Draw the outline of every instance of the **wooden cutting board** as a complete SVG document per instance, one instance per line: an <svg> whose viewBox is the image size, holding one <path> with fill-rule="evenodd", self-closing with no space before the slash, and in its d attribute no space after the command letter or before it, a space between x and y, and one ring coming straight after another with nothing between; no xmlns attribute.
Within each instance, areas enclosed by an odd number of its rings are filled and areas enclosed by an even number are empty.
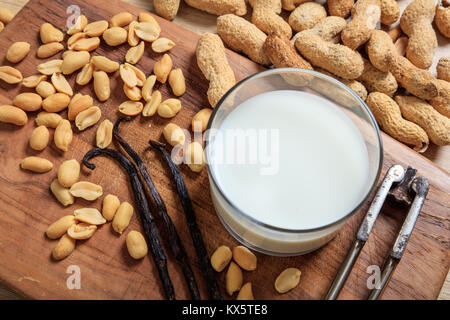
<svg viewBox="0 0 450 320"><path fill-rule="evenodd" d="M118 237L108 223L100 228L90 240L78 242L76 250L64 261L54 262L50 256L56 242L47 239L43 234L49 224L78 208L90 206L100 209L101 199L93 203L77 199L74 205L64 209L50 194L49 185L56 175L56 169L63 160L73 158L80 160L94 143L97 125L81 133L74 129L75 135L69 151L63 154L52 144L39 154L27 146L29 136L35 126L33 114L27 125L21 128L0 123L0 281L26 297L40 299L160 299L162 295L156 270L151 256L137 262L130 258L125 248L125 235ZM430 191L404 256L383 296L386 299L436 299L449 268L450 182L448 174L423 157L383 134L385 153L383 175L392 164L411 165L430 180ZM367 201L363 209L348 221L333 241L319 251L299 257L277 258L258 254L258 270L244 273L245 281L251 281L256 299L319 299L323 298L347 251L370 201ZM47 21L65 31L68 5L77 5L90 21L106 19L121 11L128 11L136 15L142 10L116 0L83 1L79 0L63 1L31 0L0 35L0 53L3 58L9 45L15 41L28 41L31 45L32 51L27 58L16 66L26 77L35 74L36 64L43 62L34 56L38 46L38 31L41 24ZM138 117L132 122L122 125L122 134L142 156L164 200L183 242L187 248L203 298L207 298L205 283L201 274L181 206L166 167L153 151L146 150L149 138L161 139L161 129L168 121L155 116L149 119ZM187 81L187 93L182 97L183 109L172 121L184 128L189 128L191 117L200 109L209 106L206 99L207 83L196 64L195 51L198 35L156 16L163 30L161 35L175 41L177 45L170 53L176 67L182 68ZM369 265L382 265L407 211L387 203L340 297L347 299L365 299L369 292L366 283L369 274L365 271ZM188 186L209 253L222 244L233 246L238 244L226 231L217 218L211 202L206 169L200 174L192 173L187 167L181 167ZM105 194L117 194L121 200L133 201L126 173L110 159L100 157L95 160L98 168L91 173L83 167L81 179L102 185ZM302 270L300 286L286 294L278 296L273 287L273 281L284 268L294 266ZM97 103L102 110L102 119L107 118L113 121L118 117L117 106L126 99L123 93L121 80L116 72L111 82L113 96L105 103ZM45 174L33 174L20 170L19 163L22 158L38 154L53 161L56 168ZM228 58L238 80L264 69L243 57L228 50ZM181 272L169 254L169 270L179 299L189 298ZM8 104L20 92L30 90L0 82L0 104ZM112 48L103 44L94 54L104 55L121 62L129 45ZM146 53L138 65L149 76L155 61L162 57L147 46ZM66 282L69 276L68 266L79 266L81 273L81 289L67 289ZM91 84L84 87L76 86L74 91L94 96ZM141 230L139 218L135 215L128 230ZM166 85L160 85L164 99L172 96ZM216 276L224 294L224 272ZM74 83L75 74L69 80Z"/></svg>

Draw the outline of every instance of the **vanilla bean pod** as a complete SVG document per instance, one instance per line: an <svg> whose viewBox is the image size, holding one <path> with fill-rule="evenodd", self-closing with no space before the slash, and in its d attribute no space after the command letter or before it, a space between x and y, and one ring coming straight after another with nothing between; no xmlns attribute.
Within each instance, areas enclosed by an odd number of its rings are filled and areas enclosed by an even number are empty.
<svg viewBox="0 0 450 320"><path fill-rule="evenodd" d="M95 164L89 162L90 159L100 155L105 155L110 157L119 163L126 171L129 176L135 199L141 218L144 230L150 245L150 250L158 270L159 276L162 282L166 299L175 300L175 294L172 282L169 275L167 267L167 259L160 242L159 236L154 219L150 211L147 200L145 196L143 187L138 177L138 173L135 167L126 157L116 150L95 148L86 153L83 159L83 164L92 171L96 168Z"/></svg>
<svg viewBox="0 0 450 320"><path fill-rule="evenodd" d="M123 120L130 121L132 117L120 117L114 125L113 133L115 138L126 152L134 161L143 179L147 185L155 202L157 208L158 214L162 217L168 238L168 242L177 262L182 269L186 281L188 285L192 300L200 300L201 298L195 277L190 265L186 251L180 239L174 224L167 212L167 208L151 178L146 167L146 166L141 158L133 149L119 134L119 125Z"/></svg>
<svg viewBox="0 0 450 320"><path fill-rule="evenodd" d="M187 222L197 255L200 262L201 269L205 275L209 293L212 299L218 300L222 300L222 296L220 292L216 281L214 272L211 266L201 232L196 221L196 215L186 186L180 171L169 155L165 148L165 144L156 141L150 140L150 145L157 150L161 152L172 173L176 186L177 192L181 201L183 209L184 210Z"/></svg>

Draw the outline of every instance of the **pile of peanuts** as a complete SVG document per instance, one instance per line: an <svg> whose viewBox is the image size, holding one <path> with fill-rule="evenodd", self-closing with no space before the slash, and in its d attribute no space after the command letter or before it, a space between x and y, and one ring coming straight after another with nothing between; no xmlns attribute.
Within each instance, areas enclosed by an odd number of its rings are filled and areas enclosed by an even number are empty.
<svg viewBox="0 0 450 320"><path fill-rule="evenodd" d="M356 93L369 107L383 131L419 152L425 152L430 142L440 146L450 145L450 57L442 57L437 66L437 78L429 71L437 46L436 32L440 32L444 37L450 38L450 1L420 0L413 0L402 13L396 0L328 0L326 5L310 0L248 0L252 11L250 22L243 17L247 12L245 0L188 0L187 4L198 9L217 15L217 35L208 32L201 36L197 46L197 60L199 67L210 84L207 94L210 103L213 108L219 100L236 82L234 74L228 63L223 43L233 50L246 55L255 62L265 66L302 68L318 71L341 81ZM163 17L173 19L177 13L179 1L154 0L155 10ZM329 88L324 87L325 83L316 82L309 85L343 105L348 105L348 98L328 95ZM282 10L290 12L287 20L281 16ZM381 23L388 32L377 28ZM399 26L392 27L399 20Z"/></svg>
<svg viewBox="0 0 450 320"><path fill-rule="evenodd" d="M150 42L154 52L165 53L176 46L171 39L160 37L161 27L150 14L142 12L135 22L131 13L123 12L112 17L109 22L104 20L89 23L84 15L79 17L75 26L68 31L67 49L62 55L62 59L47 60L37 66L38 74L23 78L20 71L10 66L0 66L0 79L10 84L21 84L27 88L34 88L36 93L27 92L17 95L10 105L0 105L0 121L23 127L28 121L27 113L42 110L35 118L36 127L30 136L29 145L33 150L43 151L49 143L50 135L48 128L54 129L54 145L63 152L68 151L73 138L72 121L80 132L98 123L102 115L100 107L94 106L94 99L89 95L75 94L66 77L77 71L76 83L81 86L88 85L93 78L93 87L97 100L101 102L107 101L111 95L109 75L117 71L123 82L123 91L129 100L119 104L118 111L125 115L150 117L156 113L163 118L173 118L181 109L181 100L172 97L164 101L159 90L153 90L156 81L169 84L175 97L182 96L186 90L185 78L180 68L173 69L172 59L166 53L154 66L154 74L147 77L136 65L144 54L145 42ZM125 201L121 203L117 196L109 194L103 199L102 212L95 208L75 208L73 215L64 216L49 226L46 232L48 239L60 239L52 253L54 260L64 259L72 253L78 240L90 239L99 226L111 220L112 230L121 235L129 224L134 212L132 205ZM93 202L103 195L102 187L87 181L79 181L80 165L76 159L69 159L62 162L58 169L57 176L50 185L50 191L64 207L72 205L77 197ZM36 54L39 59L49 58L64 50L64 33L48 23L44 23L40 29L41 44ZM89 54L100 46L100 36L110 46L117 46L128 42L130 47L125 56L125 64L120 64L105 57ZM149 251L142 233L132 230L126 235L126 245L131 258L142 259ZM53 162L41 157L31 156L21 160L20 168L42 174L53 169ZM112 142L113 123L105 118L99 125L96 132L96 145L100 148L107 148ZM10 63L18 63L28 56L31 45L25 42L15 42L7 49L6 58ZM193 171L200 172L204 165L202 145L193 142L185 153L186 158L201 155L201 162L189 164ZM199 131L205 130L209 115L205 108L192 119L200 123ZM0 9L0 27L12 20L13 14L4 9ZM172 146L176 138L168 133L175 124L169 123L164 130L164 135ZM67 120L59 113L67 109ZM128 31L122 27L128 26Z"/></svg>
<svg viewBox="0 0 450 320"><path fill-rule="evenodd" d="M210 259L211 265L215 271L222 272L228 266L225 278L226 293L231 296L236 292L238 292L236 300L254 300L251 281L244 284L243 274L242 269L246 271L255 271L257 268L257 256L244 246L235 246L232 251L227 245L222 245L215 250ZM282 294L294 289L299 283L301 274L300 270L296 268L288 268L283 270L276 279L274 285L276 291Z"/></svg>
<svg viewBox="0 0 450 320"><path fill-rule="evenodd" d="M71 254L74 250L76 246L76 240L85 240L91 238L99 226L112 221L112 228L117 234L121 235L128 226L133 215L133 208L131 204L126 201L121 203L118 197L109 193L103 200L101 213L97 208L83 208L75 209L72 215L64 216L49 226L46 231L46 236L50 239L60 239L58 243L52 251L52 257L56 260L62 260ZM102 187L93 183L85 181L79 181L80 169L80 163L75 159L70 159L62 162L58 169L57 176L52 182L50 186L50 190L57 200L64 206L70 206L75 202L75 198L81 198L88 201L95 201L103 195L103 191ZM130 256L135 259L141 259L147 254L148 248L145 239L141 233L137 231L131 231L127 234L126 243Z"/></svg>
<svg viewBox="0 0 450 320"><path fill-rule="evenodd" d="M15 97L10 105L0 105L0 121L22 126L28 122L27 112L35 112L44 109L36 117L36 127L31 136L29 142L31 148L40 152L48 145L50 136L48 128L55 128L54 145L63 152L68 151L73 138L72 121L80 132L98 123L102 116L101 108L94 105L94 99L89 95L74 92L66 77L78 71L75 83L83 87L93 81L93 90L99 102L105 102L111 97L110 78L117 71L123 82L123 90L128 99L119 105L118 111L124 115L150 117L157 113L160 117L168 119L175 117L182 107L181 101L176 98L170 98L163 101L160 90L154 90L156 81L163 84L168 82L174 95L178 97L182 96L186 90L185 79L181 68L173 68L172 59L166 52L175 47L175 43L171 40L160 36L161 28L153 16L145 12L140 13L137 22L129 12L122 12L113 16L110 21L102 20L89 23L85 15L81 15L74 26L68 31L67 50L62 53L62 59L52 59L37 65L38 74L23 78L20 71L10 66L0 66L0 79L10 84L21 84L27 88L34 88L37 93L25 92ZM36 54L39 59L46 59L52 57L65 49L63 32L59 30L49 23L44 23L40 28L40 36L41 44ZM110 46L118 46L126 43L130 46L124 58L126 63L121 64L106 57L98 55L91 55L100 45L102 39ZM146 42L151 44L152 50L157 53L166 53L154 65L153 74L147 77L136 65L143 56ZM203 147L199 142L188 144L185 153L188 165L194 172L200 172L204 166ZM10 63L19 63L30 53L30 44L25 42L15 42L7 49L6 58ZM112 140L113 123L106 118L98 126L96 136L96 146L102 148L108 147ZM54 166L49 160L38 157L28 157L21 162L21 168L40 173L50 171ZM163 134L170 144L175 145L176 137L171 138L170 130L177 125L169 123ZM0 9L0 20L9 22L13 16L8 10ZM194 118L201 121L203 130L208 120L203 118L208 112L202 111ZM67 109L67 119L63 119L59 113Z"/></svg>

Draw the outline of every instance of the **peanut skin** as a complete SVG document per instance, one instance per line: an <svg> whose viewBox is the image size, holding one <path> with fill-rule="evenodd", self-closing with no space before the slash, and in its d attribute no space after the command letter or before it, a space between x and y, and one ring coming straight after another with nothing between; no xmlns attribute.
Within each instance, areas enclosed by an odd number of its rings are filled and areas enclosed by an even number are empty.
<svg viewBox="0 0 450 320"><path fill-rule="evenodd" d="M372 30L370 38L366 45L366 50L371 63L376 68L381 71L385 72L389 71L388 59L387 58L389 52L397 52L392 39L389 34L382 30Z"/></svg>
<svg viewBox="0 0 450 320"><path fill-rule="evenodd" d="M313 28L306 30L302 31L296 34L291 40L294 45L296 40L300 35L302 33L307 33L319 36L326 41L331 41L337 38L346 25L345 19L339 17L331 16L319 21ZM335 43L337 42L332 41Z"/></svg>
<svg viewBox="0 0 450 320"><path fill-rule="evenodd" d="M411 93L419 98L427 100L432 99L438 95L438 85L437 81L430 72L417 67L406 58L398 54L390 36L385 32L381 30L374 30L369 41L366 46L366 51L373 66L379 70L385 72L391 72L397 81L399 85L406 89Z"/></svg>
<svg viewBox="0 0 450 320"><path fill-rule="evenodd" d="M442 57L439 61L436 68L438 79L444 80L450 82L450 57Z"/></svg>
<svg viewBox="0 0 450 320"><path fill-rule="evenodd" d="M355 1L353 0L328 0L327 3L330 16L336 16L344 18L347 18L350 14L350 13Z"/></svg>
<svg viewBox="0 0 450 320"><path fill-rule="evenodd" d="M414 0L405 8L400 21L401 28L404 33L409 36L408 46L406 52L407 58L416 66L423 69L427 69L431 66L436 49L438 44L435 32L432 26L432 22L434 18L436 9L435 4L435 0Z"/></svg>
<svg viewBox="0 0 450 320"><path fill-rule="evenodd" d="M311 2L313 0L281 0L282 6L283 9L288 11L292 11L293 10L300 4L307 2Z"/></svg>
<svg viewBox="0 0 450 320"><path fill-rule="evenodd" d="M366 88L368 92L380 92L392 97L397 90L398 86L397 82L394 76L389 72L384 72L377 69L372 65L370 61L364 59L364 70L361 76L357 80L361 81Z"/></svg>
<svg viewBox="0 0 450 320"><path fill-rule="evenodd" d="M433 143L440 146L449 145L450 143L450 119L442 115L426 102L418 98L411 96L396 96L395 100L400 107L403 116L407 119L417 124L424 129Z"/></svg>
<svg viewBox="0 0 450 320"><path fill-rule="evenodd" d="M399 19L400 15L400 9L398 3L394 0L380 0L381 17L380 18L382 24L387 25L391 25L393 24Z"/></svg>
<svg viewBox="0 0 450 320"><path fill-rule="evenodd" d="M332 77L338 80L347 86L351 89L364 101L367 99L368 92L364 85L360 82L355 80L350 80L341 78L330 73L322 69L318 68L315 69L315 70L322 73Z"/></svg>
<svg viewBox="0 0 450 320"><path fill-rule="evenodd" d="M356 79L362 75L364 68L364 61L359 53L343 45L330 43L325 41L318 36L306 32L300 34L295 43L297 49L309 62L338 76L345 79Z"/></svg>
<svg viewBox="0 0 450 320"><path fill-rule="evenodd" d="M293 44L286 38L277 34L272 34L267 37L264 46L264 50L274 66L277 68L299 68L312 70L312 66L298 54ZM311 80L311 76L304 74L283 74L282 76L285 81L294 86L304 86Z"/></svg>
<svg viewBox="0 0 450 320"><path fill-rule="evenodd" d="M186 4L194 8L213 14L217 15L234 14L238 16L244 16L247 12L245 0L185 0Z"/></svg>
<svg viewBox="0 0 450 320"><path fill-rule="evenodd" d="M413 146L414 150L419 152L423 152L427 149L429 142L427 134L421 127L414 123L406 120L403 118L399 107L395 101L385 94L377 92L369 93L366 103L374 115L382 130L394 138L408 145Z"/></svg>
<svg viewBox="0 0 450 320"><path fill-rule="evenodd" d="M277 68L283 68L287 67L296 68L300 68L312 70L312 66L298 54L293 44L289 40L289 39L274 33L275 34L271 34L267 37L263 47L266 54L269 58L273 65Z"/></svg>
<svg viewBox="0 0 450 320"><path fill-rule="evenodd" d="M278 9L281 8L281 0L254 0L253 10L252 17L252 23L265 33L268 34L272 32L276 32L283 35L288 38L291 38L292 34L292 30L290 26L283 18L278 15Z"/></svg>
<svg viewBox="0 0 450 320"><path fill-rule="evenodd" d="M380 19L381 12L379 4L379 0L358 0L352 10L352 20L347 25L341 34L343 44L354 50L358 48L369 40L371 34L371 30L375 29L377 23Z"/></svg>
<svg viewBox="0 0 450 320"><path fill-rule="evenodd" d="M450 118L450 82L448 82L444 80L438 80L439 86L439 92L438 96L430 100L429 101L429 102L438 112L447 117Z"/></svg>
<svg viewBox="0 0 450 320"><path fill-rule="evenodd" d="M263 65L269 65L270 61L264 52L263 47L266 37L266 35L253 24L242 18L232 14L226 14L217 18L217 29L218 33L222 39L229 47L238 52L243 52L252 60Z"/></svg>
<svg viewBox="0 0 450 320"><path fill-rule="evenodd" d="M208 99L212 107L214 107L220 99L236 82L233 70L230 68L226 55L224 46L219 36L211 33L205 33L200 38L198 42L196 51L197 63L205 78L211 82L207 93Z"/></svg>
<svg viewBox="0 0 450 320"><path fill-rule="evenodd" d="M395 53L390 52L388 55L388 62L389 70L394 76L399 84L406 89L412 94L421 99L432 99L438 96L439 85L437 81L429 72L416 67L407 59Z"/></svg>
<svg viewBox="0 0 450 320"><path fill-rule="evenodd" d="M444 7L439 4L436 7L435 23L437 27L441 34L447 38L450 38L450 7Z"/></svg>
<svg viewBox="0 0 450 320"><path fill-rule="evenodd" d="M327 13L324 7L318 3L312 2L308 2L298 6L289 16L289 25L297 32L312 28L316 24L327 17Z"/></svg>
<svg viewBox="0 0 450 320"><path fill-rule="evenodd" d="M282 10L282 0L263 0L265 1L261 1L265 6L273 11L278 14L280 14ZM253 8L255 7L255 3L259 0L249 0L248 2L251 7Z"/></svg>
<svg viewBox="0 0 450 320"><path fill-rule="evenodd" d="M173 20L177 14L179 8L180 2L180 0L153 0L153 3L156 13L162 17L169 20Z"/></svg>

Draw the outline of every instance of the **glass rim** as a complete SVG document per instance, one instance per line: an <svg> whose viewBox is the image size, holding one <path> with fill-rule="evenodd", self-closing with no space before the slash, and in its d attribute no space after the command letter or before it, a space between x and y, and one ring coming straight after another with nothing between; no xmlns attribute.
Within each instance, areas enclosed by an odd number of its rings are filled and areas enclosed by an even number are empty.
<svg viewBox="0 0 450 320"><path fill-rule="evenodd" d="M245 218L258 225L272 231L294 234L295 233L308 233L321 231L335 226L345 221L358 211L369 197L375 188L379 179L382 169L384 150L380 130L375 118L370 110L363 100L352 90L344 84L332 77L313 70L297 68L275 68L253 74L239 81L225 93L213 109L205 131L209 132L214 121L216 114L228 96L248 82L256 79L274 74L289 73L297 73L299 72L309 74L327 80L348 92L359 104L359 106L367 112L372 125L375 130L377 138L380 153L379 154L377 173L375 178L373 179L372 184L368 191L356 207L344 216L336 220L325 225L313 228L303 228L293 229L274 226L261 221L245 213L232 201L227 197L217 182L218 181L210 165L209 152L205 152L206 164L208 174L220 195L235 211ZM209 150L209 139L205 139L205 150Z"/></svg>

